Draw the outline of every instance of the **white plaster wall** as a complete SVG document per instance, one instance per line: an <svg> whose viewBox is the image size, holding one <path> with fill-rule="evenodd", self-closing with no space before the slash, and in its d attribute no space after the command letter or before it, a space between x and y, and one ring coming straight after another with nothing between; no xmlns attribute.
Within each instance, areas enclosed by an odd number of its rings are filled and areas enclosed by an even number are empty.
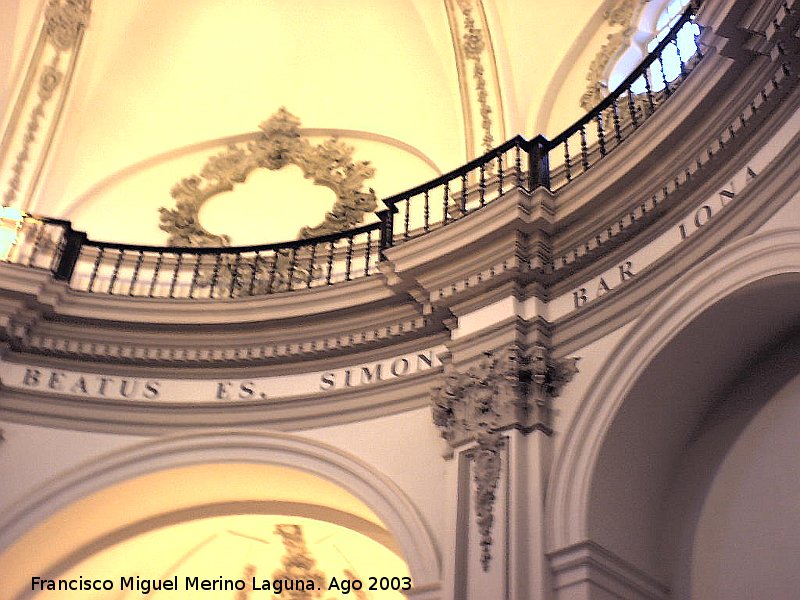
<svg viewBox="0 0 800 600"><path fill-rule="evenodd" d="M797 434L800 429L800 335L791 340L779 344L769 358L757 364L746 379L738 381L706 418L701 431L690 445L671 491L669 518L665 521L666 557L672 571L673 599L678 600L794 600L800 597L800 572L797 568L800 551L800 439Z"/></svg>
<svg viewBox="0 0 800 600"><path fill-rule="evenodd" d="M579 357L578 372L573 378L563 389L560 396L553 401L553 452L556 457L564 443L566 434L571 430L573 421L585 398L591 389L598 374L627 332L632 324L628 323L613 332L578 350L569 354L570 357Z"/></svg>
<svg viewBox="0 0 800 600"><path fill-rule="evenodd" d="M135 443L139 443L145 439L137 436L93 433L2 422L0 426L5 440L0 446L0 507L0 514L9 506L19 501L33 490L86 462Z"/></svg>
<svg viewBox="0 0 800 600"><path fill-rule="evenodd" d="M446 488L446 462L442 455L446 445L433 424L430 410L426 408L349 424L306 430L298 434L343 449L361 459L391 479L406 493L421 515L435 539L441 543L445 535L445 508L448 496L455 492Z"/></svg>

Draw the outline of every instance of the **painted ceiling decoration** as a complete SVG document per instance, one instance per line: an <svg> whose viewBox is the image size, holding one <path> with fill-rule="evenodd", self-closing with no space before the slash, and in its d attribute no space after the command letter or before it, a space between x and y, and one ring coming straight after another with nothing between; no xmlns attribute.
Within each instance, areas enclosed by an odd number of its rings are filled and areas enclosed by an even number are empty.
<svg viewBox="0 0 800 600"><path fill-rule="evenodd" d="M642 5L650 0L617 0L611 7L605 10L603 15L608 26L620 28L607 36L607 41L598 51L590 65L586 78L588 83L585 93L580 97L580 104L587 112L608 95L608 76L616 61L622 53L636 30L635 24Z"/></svg>
<svg viewBox="0 0 800 600"><path fill-rule="evenodd" d="M3 198L3 205L27 209L31 194L41 173L45 157L51 143L75 67L84 32L88 24L91 11L91 0L49 0L46 6L42 28L9 121L0 144L0 167L4 173L11 173Z"/></svg>
<svg viewBox="0 0 800 600"><path fill-rule="evenodd" d="M200 224L199 213L204 203L218 194L233 190L236 183L244 183L248 175L256 169L278 170L290 164L298 166L306 179L311 179L314 184L330 188L336 195L335 205L318 225L303 227L298 234L299 240L343 231L360 224L366 213L374 211L377 205L374 189L363 190L364 182L374 176L375 170L368 161L353 162L352 157L354 149L335 138L331 138L314 147L300 135L301 120L282 107L259 126L262 132L253 140L245 145L232 144L224 151L208 159L200 174L185 178L172 188L171 195L176 201L175 209L160 208L160 228L169 234L168 246L210 247L230 245L230 236L212 234Z"/></svg>
<svg viewBox="0 0 800 600"><path fill-rule="evenodd" d="M506 139L504 128L504 118L496 62L485 14L481 0L447 0L446 5L453 41L460 87L466 134L467 154L470 159L487 152Z"/></svg>

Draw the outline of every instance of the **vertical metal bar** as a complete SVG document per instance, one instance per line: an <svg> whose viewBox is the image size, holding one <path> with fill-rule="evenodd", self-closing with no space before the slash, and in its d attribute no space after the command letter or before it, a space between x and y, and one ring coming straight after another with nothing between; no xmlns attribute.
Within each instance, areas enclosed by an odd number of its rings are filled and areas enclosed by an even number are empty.
<svg viewBox="0 0 800 600"><path fill-rule="evenodd" d="M200 266L202 260L202 256L199 252L195 256L195 262L192 274L188 296L189 298L193 298L193 296L199 274ZM213 292L212 295L213 298Z"/></svg>
<svg viewBox="0 0 800 600"><path fill-rule="evenodd" d="M261 252L257 250L256 254L254 263L253 263L251 279L249 284L248 293L250 296L254 295L255 284L260 265Z"/></svg>
<svg viewBox="0 0 800 600"><path fill-rule="evenodd" d="M268 284L267 289L267 294L272 293L273 286L277 271L280 252L276 250L273 255L273 260L270 271Z"/></svg>
<svg viewBox="0 0 800 600"><path fill-rule="evenodd" d="M348 281L350 280L353 248L353 244L354 242L352 233L348 237L348 244L346 254L346 263L345 280Z"/></svg>
<svg viewBox="0 0 800 600"><path fill-rule="evenodd" d="M133 296L135 287L140 269L144 258L144 254L142 250L139 249L136 263L132 274L131 281L129 286L128 295Z"/></svg>
<svg viewBox="0 0 800 600"><path fill-rule="evenodd" d="M326 284L329 285L331 284L332 276L332 271L334 255L335 246L335 242L336 241L332 240L329 242L329 246L327 258L327 263Z"/></svg>
<svg viewBox="0 0 800 600"><path fill-rule="evenodd" d="M449 181L444 182L443 195L443 223L445 226L448 222L449 214Z"/></svg>
<svg viewBox="0 0 800 600"><path fill-rule="evenodd" d="M571 161L569 149L569 145L568 138L565 138L563 143L564 149L564 157L565 171L567 182L569 182L572 180L571 165Z"/></svg>
<svg viewBox="0 0 800 600"><path fill-rule="evenodd" d="M172 276L169 291L168 298L174 298L174 292L179 274L180 269L182 265L183 257L183 253L176 253L176 262Z"/></svg>
<svg viewBox="0 0 800 600"><path fill-rule="evenodd" d="M479 202L481 207L485 206L485 193L486 187L485 166L482 162L479 167Z"/></svg>
<svg viewBox="0 0 800 600"><path fill-rule="evenodd" d="M314 270L314 265L317 246L315 242L311 247L308 271L307 282L307 287L309 290L312 286Z"/></svg>
<svg viewBox="0 0 800 600"><path fill-rule="evenodd" d="M581 155L581 163L584 171L588 170L589 166L588 155L587 140L586 135L585 126L582 125L579 131L580 133Z"/></svg>
<svg viewBox="0 0 800 600"><path fill-rule="evenodd" d="M239 275L239 270L241 258L241 253L237 251L231 273L231 280L228 292L228 298L234 298L234 292L237 287Z"/></svg>
<svg viewBox="0 0 800 600"><path fill-rule="evenodd" d="M637 129L638 125L637 110L635 105L634 96L632 91L630 87L627 89L628 103L629 111L633 127Z"/></svg>
<svg viewBox="0 0 800 600"><path fill-rule="evenodd" d="M459 208L462 215L465 215L467 211L468 188L467 177L467 173L463 171L461 178L461 195L460 204Z"/></svg>
<svg viewBox="0 0 800 600"><path fill-rule="evenodd" d="M408 197L405 202L404 213L404 239L408 239L409 237L410 210L411 198L412 197Z"/></svg>
<svg viewBox="0 0 800 600"><path fill-rule="evenodd" d="M654 102L652 89L650 81L648 74L649 69L647 69L643 72L644 82L645 80L646 94L650 110L649 114L652 114L655 110L655 106Z"/></svg>
<svg viewBox="0 0 800 600"><path fill-rule="evenodd" d="M424 231L427 232L430 230L430 212L429 191L427 188L424 192Z"/></svg>
<svg viewBox="0 0 800 600"><path fill-rule="evenodd" d="M148 297L153 298L156 283L160 270L163 258L163 252L158 252L156 263L154 269L151 280L150 287L148 293Z"/></svg>
<svg viewBox="0 0 800 600"><path fill-rule="evenodd" d="M519 142L515 147L515 166L517 182L518 188L523 186L522 158L521 157L522 150Z"/></svg>
<svg viewBox="0 0 800 600"><path fill-rule="evenodd" d="M93 290L94 283L98 272L99 266L103 258L104 252L104 248L99 246L98 253L94 262L92 270L88 284L87 291L91 293Z"/></svg>
<svg viewBox="0 0 800 600"><path fill-rule="evenodd" d="M618 142L622 140L621 124L620 121L618 103L618 98L614 98L612 105L612 117L614 126L615 134L616 139Z"/></svg>
<svg viewBox="0 0 800 600"><path fill-rule="evenodd" d="M503 153L498 151L497 155L498 167L498 171L497 175L498 179L498 194L501 195L503 194L504 169L503 160Z"/></svg>
<svg viewBox="0 0 800 600"><path fill-rule="evenodd" d="M294 272L296 267L296 263L297 247L291 249L291 255L289 264L289 268L287 274L287 289L292 292L293 286Z"/></svg>
<svg viewBox="0 0 800 600"><path fill-rule="evenodd" d="M603 122L602 111L600 111L596 114L595 121L596 119L598 139L599 150L601 157L606 155L606 147L604 127Z"/></svg>
<svg viewBox="0 0 800 600"><path fill-rule="evenodd" d="M209 298L213 298L216 288L218 282L218 278L222 257L222 253L220 250L216 255L214 266L212 271L212 275L209 294Z"/></svg>
<svg viewBox="0 0 800 600"><path fill-rule="evenodd" d="M35 259L38 254L40 250L41 241L43 237L46 224L42 222L34 221L37 230L35 235L33 247L30 255L28 259L27 266L32 267L35 265Z"/></svg>
<svg viewBox="0 0 800 600"><path fill-rule="evenodd" d="M372 241L371 238L371 234L372 234L371 230L367 230L367 238L365 252L365 276L370 276L370 268L371 246Z"/></svg>
<svg viewBox="0 0 800 600"><path fill-rule="evenodd" d="M119 253L114 265L107 293L113 295L113 287L114 287L125 252L125 250L118 250Z"/></svg>

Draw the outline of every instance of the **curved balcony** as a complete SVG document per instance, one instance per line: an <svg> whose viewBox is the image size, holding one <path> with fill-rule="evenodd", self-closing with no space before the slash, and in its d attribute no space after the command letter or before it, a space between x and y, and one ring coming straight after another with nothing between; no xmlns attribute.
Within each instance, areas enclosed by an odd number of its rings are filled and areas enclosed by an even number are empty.
<svg viewBox="0 0 800 600"><path fill-rule="evenodd" d="M66 281L73 290L86 293L164 299L225 299L258 296L328 286L376 274L389 249L454 223L517 190L529 195L540 189L552 192L563 190L626 142L639 128L659 110L699 64L703 56L699 50L692 56L682 56L677 34L695 17L700 2L691 5L652 52L618 87L587 114L550 141L541 135L529 140L518 135L480 157L429 182L384 199L385 209L376 213L376 222L329 235L274 244L239 247L167 247L134 245L90 240L84 232L73 230L69 222L45 218L25 218L7 260L12 263L51 271L56 280ZM665 64L677 57L674 78ZM545 272L556 267L550 259L542 267Z"/></svg>

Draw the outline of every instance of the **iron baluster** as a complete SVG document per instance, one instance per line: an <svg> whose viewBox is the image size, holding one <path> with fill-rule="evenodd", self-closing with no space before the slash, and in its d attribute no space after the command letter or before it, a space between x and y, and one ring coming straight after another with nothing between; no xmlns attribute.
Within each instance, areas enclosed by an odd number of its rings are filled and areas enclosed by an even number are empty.
<svg viewBox="0 0 800 600"><path fill-rule="evenodd" d="M113 295L113 288L116 282L119 273L120 267L126 250L120 250L117 259L114 264L112 275L110 279L108 290L108 295Z"/></svg>
<svg viewBox="0 0 800 600"><path fill-rule="evenodd" d="M564 154L565 174L568 183L572 180L571 167L571 159L569 149L569 144L568 139L570 138L565 138L563 143L564 147Z"/></svg>
<svg viewBox="0 0 800 600"><path fill-rule="evenodd" d="M430 213L429 190L425 188L424 195L424 230L426 233L430 230L430 226L429 222L430 218Z"/></svg>
<svg viewBox="0 0 800 600"><path fill-rule="evenodd" d="M37 231L34 240L33 248L29 257L28 260L27 266L33 267L35 263L35 259L39 252L40 251L41 241L43 237L46 224L41 222L35 222L37 227Z"/></svg>
<svg viewBox="0 0 800 600"><path fill-rule="evenodd" d="M289 261L289 268L287 274L287 290L292 291L293 287L294 273L296 266L297 250L295 246L291 250L291 255Z"/></svg>
<svg viewBox="0 0 800 600"><path fill-rule="evenodd" d="M212 274L210 286L209 297L213 298L216 290L222 258L222 253L220 252L216 254L215 262L212 270Z"/></svg>
<svg viewBox="0 0 800 600"><path fill-rule="evenodd" d="M163 253L159 252L157 256L156 264L155 264L148 293L148 297L154 297L154 293L156 282L157 281L163 258Z"/></svg>
<svg viewBox="0 0 800 600"><path fill-rule="evenodd" d="M144 254L142 250L139 250L137 260L133 271L128 293L129 296L133 296L135 287L140 269L144 258Z"/></svg>
<svg viewBox="0 0 800 600"><path fill-rule="evenodd" d="M238 283L240 262L241 260L241 253L237 252L235 258L231 273L231 280L228 291L228 297L233 298Z"/></svg>
<svg viewBox="0 0 800 600"><path fill-rule="evenodd" d="M404 239L409 239L410 212L411 196L406 200L404 207Z"/></svg>
<svg viewBox="0 0 800 600"><path fill-rule="evenodd" d="M182 265L183 257L183 253L176 253L177 258L176 259L175 267L173 273L169 291L169 298L174 298L174 292L178 277L180 269Z"/></svg>
<svg viewBox="0 0 800 600"><path fill-rule="evenodd" d="M273 261L270 270L269 279L267 289L267 294L272 293L274 283L278 267L279 256L281 256L280 251L276 250L273 255Z"/></svg>
<svg viewBox="0 0 800 600"><path fill-rule="evenodd" d="M353 248L354 239L352 234L348 236L348 244L346 252L345 278L348 282L351 278L351 271Z"/></svg>
<svg viewBox="0 0 800 600"><path fill-rule="evenodd" d="M580 134L581 154L581 160L582 166L584 171L588 170L589 166L588 155L588 150L587 143L585 126L583 125L579 129Z"/></svg>
<svg viewBox="0 0 800 600"><path fill-rule="evenodd" d="M638 127L637 111L632 90L631 91L630 86L627 90L628 102L629 111L631 119L631 122L634 128Z"/></svg>
<svg viewBox="0 0 800 600"><path fill-rule="evenodd" d="M448 223L449 213L449 181L444 182L443 195L443 222L445 226Z"/></svg>
<svg viewBox="0 0 800 600"><path fill-rule="evenodd" d="M643 73L644 81L645 81L646 95L650 109L649 114L652 115L655 110L655 106L652 89L650 81L648 74L651 69L645 69Z"/></svg>
<svg viewBox="0 0 800 600"><path fill-rule="evenodd" d="M309 262L307 280L307 289L311 289L313 279L315 258L316 252L316 243L311 246Z"/></svg>
<svg viewBox="0 0 800 600"><path fill-rule="evenodd" d="M606 148L604 127L603 124L602 111L600 111L596 114L595 121L596 119L598 137L599 151L601 157L606 155Z"/></svg>
<svg viewBox="0 0 800 600"><path fill-rule="evenodd" d="M622 140L621 124L620 121L618 103L618 98L614 98L612 105L612 117L614 126L615 134L616 139L618 142Z"/></svg>
<svg viewBox="0 0 800 600"><path fill-rule="evenodd" d="M466 171L462 173L461 180L461 190L460 211L462 215L465 215L467 211L467 207L468 191L467 175Z"/></svg>
<svg viewBox="0 0 800 600"><path fill-rule="evenodd" d="M333 263L335 246L335 243L332 239L329 243L329 247L327 257L327 265L326 284L331 285Z"/></svg>
<svg viewBox="0 0 800 600"><path fill-rule="evenodd" d="M193 298L194 291L196 286L197 280L199 276L200 267L202 259L202 255L198 253L195 256L195 262L192 273L192 278L190 284L188 295L189 298ZM212 291L212 298L213 296L213 289Z"/></svg>
<svg viewBox="0 0 800 600"><path fill-rule="evenodd" d="M372 232L369 229L367 232L367 238L365 252L365 276L370 276L370 268L371 246L372 242L371 237Z"/></svg>
<svg viewBox="0 0 800 600"><path fill-rule="evenodd" d="M498 167L498 171L497 175L498 179L498 194L501 195L503 194L503 181L504 177L503 160L503 153L499 151L497 155Z"/></svg>
<svg viewBox="0 0 800 600"><path fill-rule="evenodd" d="M260 267L261 253L260 251L257 251L253 265L251 277L248 289L248 295L252 296L254 294L256 278Z"/></svg>
<svg viewBox="0 0 800 600"><path fill-rule="evenodd" d="M87 291L91 293L93 290L94 283L99 269L99 266L103 258L104 252L104 247L98 247L98 253L94 262L87 288Z"/></svg>

